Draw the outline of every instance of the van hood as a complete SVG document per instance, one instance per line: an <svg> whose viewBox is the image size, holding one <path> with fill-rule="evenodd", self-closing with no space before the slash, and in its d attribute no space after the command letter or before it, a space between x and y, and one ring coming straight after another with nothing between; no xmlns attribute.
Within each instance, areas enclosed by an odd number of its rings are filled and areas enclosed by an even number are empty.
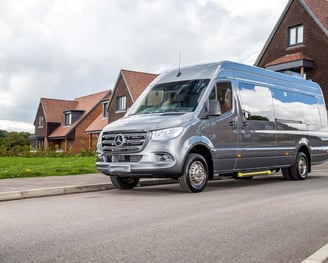
<svg viewBox="0 0 328 263"><path fill-rule="evenodd" d="M124 117L114 122L107 125L102 131L131 131L140 130L147 131L158 130L168 128L177 127L189 121L194 117L194 113L163 113L159 114L151 114L133 115Z"/></svg>

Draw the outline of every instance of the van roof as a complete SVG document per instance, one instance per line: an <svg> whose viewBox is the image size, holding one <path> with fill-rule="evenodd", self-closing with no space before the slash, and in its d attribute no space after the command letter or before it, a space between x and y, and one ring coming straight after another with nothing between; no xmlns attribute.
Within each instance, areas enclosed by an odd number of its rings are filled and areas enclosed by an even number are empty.
<svg viewBox="0 0 328 263"><path fill-rule="evenodd" d="M290 86L306 92L315 93L321 93L321 88L317 83L303 79L303 78L272 71L265 69L257 67L234 62L230 61L221 61L219 62L210 63L204 64L200 64L179 68L172 69L162 73L157 79L157 83L162 83L176 81L180 81L194 79L211 79L216 78L220 76L224 77L225 76L219 73L225 69L229 69L234 71L234 78L239 79L246 79L248 74L252 74L252 79L278 85L282 85L282 82L288 82Z"/></svg>

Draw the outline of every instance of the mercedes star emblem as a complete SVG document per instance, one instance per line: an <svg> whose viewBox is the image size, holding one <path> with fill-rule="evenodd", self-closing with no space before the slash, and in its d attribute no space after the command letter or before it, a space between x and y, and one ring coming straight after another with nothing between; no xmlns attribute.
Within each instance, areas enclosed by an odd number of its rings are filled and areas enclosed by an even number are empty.
<svg viewBox="0 0 328 263"><path fill-rule="evenodd" d="M123 135L121 134L117 134L119 135L116 135L114 139L114 143L116 146L117 147L121 147L124 143L125 139Z"/></svg>

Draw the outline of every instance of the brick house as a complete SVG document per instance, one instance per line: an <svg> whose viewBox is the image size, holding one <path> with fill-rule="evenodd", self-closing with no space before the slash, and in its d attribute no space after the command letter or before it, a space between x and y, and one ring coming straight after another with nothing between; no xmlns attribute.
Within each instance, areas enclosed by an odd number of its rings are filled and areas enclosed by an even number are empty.
<svg viewBox="0 0 328 263"><path fill-rule="evenodd" d="M90 150L89 138L85 131L87 128L97 117L104 109L104 103L102 103L110 98L111 91L104 91L101 92L77 98L73 100L62 100L45 98L41 98L38 108L34 123L35 129L35 135L31 137L31 144L34 149L55 149L59 151L72 151L72 153L78 153L83 150Z"/></svg>
<svg viewBox="0 0 328 263"><path fill-rule="evenodd" d="M109 98L107 98L102 100L103 110L87 128L86 127L85 133L88 134L88 139L89 149L93 151L96 149L96 146L99 135L102 130L108 123L108 110Z"/></svg>
<svg viewBox="0 0 328 263"><path fill-rule="evenodd" d="M105 107L109 107L107 111L105 110L100 114L96 118L85 131L89 136L89 144L94 150L99 135L102 130L107 124L116 120L124 116L128 108L132 105L142 92L155 78L158 75L149 73L126 70L122 69L119 74L113 90L112 96L109 99L102 102Z"/></svg>
<svg viewBox="0 0 328 263"><path fill-rule="evenodd" d="M328 103L328 1L324 0L290 0L279 19L257 59L254 65L276 71L290 71L302 74L304 78L318 82L322 88L324 93L326 103Z"/></svg>
<svg viewBox="0 0 328 263"><path fill-rule="evenodd" d="M108 123L112 122L124 116L127 110L135 101L144 90L158 75L149 73L141 72L126 70L122 69L120 72L113 90L112 98L109 100L108 117Z"/></svg>

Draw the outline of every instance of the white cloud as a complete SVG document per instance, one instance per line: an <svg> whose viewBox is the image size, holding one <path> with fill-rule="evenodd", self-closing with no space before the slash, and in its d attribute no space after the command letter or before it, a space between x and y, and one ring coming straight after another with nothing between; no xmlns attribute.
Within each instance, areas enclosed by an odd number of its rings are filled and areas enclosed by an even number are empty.
<svg viewBox="0 0 328 263"><path fill-rule="evenodd" d="M32 133L34 132L34 128L33 124L24 122L19 122L8 120L0 120L0 130L12 131L23 132L27 132Z"/></svg>
<svg viewBox="0 0 328 263"><path fill-rule="evenodd" d="M285 6L288 0L265 1L261 0L195 0L189 1L169 0L165 1L155 0L66 0L25 0L19 1L1 0L0 8L0 120L26 121L32 124L41 97L70 99L95 92L113 88L114 83L121 68L158 73L163 70L178 65L178 53L181 52L181 65L229 59L250 64L254 62Z"/></svg>

